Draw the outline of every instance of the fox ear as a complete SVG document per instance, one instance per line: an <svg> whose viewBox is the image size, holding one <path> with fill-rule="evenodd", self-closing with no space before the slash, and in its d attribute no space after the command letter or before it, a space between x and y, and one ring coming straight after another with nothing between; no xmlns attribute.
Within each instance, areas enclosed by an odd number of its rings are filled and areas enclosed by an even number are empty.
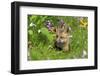
<svg viewBox="0 0 100 76"><path fill-rule="evenodd" d="M65 23L63 19L59 19L59 23L58 21L59 26L61 29L65 28Z"/></svg>
<svg viewBox="0 0 100 76"><path fill-rule="evenodd" d="M54 33L56 33L57 29L55 27L51 27L50 31Z"/></svg>
<svg viewBox="0 0 100 76"><path fill-rule="evenodd" d="M71 32L71 27L67 26L66 30L67 28L66 32L68 33Z"/></svg>

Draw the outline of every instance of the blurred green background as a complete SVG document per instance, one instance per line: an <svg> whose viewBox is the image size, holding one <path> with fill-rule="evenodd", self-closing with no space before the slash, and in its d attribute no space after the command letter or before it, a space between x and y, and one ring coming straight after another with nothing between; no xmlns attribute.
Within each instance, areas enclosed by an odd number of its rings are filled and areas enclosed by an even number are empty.
<svg viewBox="0 0 100 76"><path fill-rule="evenodd" d="M77 59L88 58L88 18L86 17L70 16L54 16L38 15L29 15L27 16L28 26L28 34L27 32L28 36L28 60L47 60L64 59ZM46 28L45 23L47 20L51 21L53 23L53 27L58 26L59 26L58 21L58 19L63 19L64 23L71 27L71 31L70 46L70 51L66 52L56 50L53 46L54 40L53 40L55 35L56 34L52 33Z"/></svg>

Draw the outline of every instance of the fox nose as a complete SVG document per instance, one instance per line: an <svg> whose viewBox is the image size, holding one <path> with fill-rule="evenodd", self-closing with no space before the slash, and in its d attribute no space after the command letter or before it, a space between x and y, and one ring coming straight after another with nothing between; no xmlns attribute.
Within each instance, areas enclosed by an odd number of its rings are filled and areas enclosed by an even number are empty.
<svg viewBox="0 0 100 76"><path fill-rule="evenodd" d="M56 44L59 48L60 47L64 44L60 41L62 40L58 40L57 42L56 40Z"/></svg>
<svg viewBox="0 0 100 76"><path fill-rule="evenodd" d="M55 42L60 43L61 43L61 40L59 39Z"/></svg>

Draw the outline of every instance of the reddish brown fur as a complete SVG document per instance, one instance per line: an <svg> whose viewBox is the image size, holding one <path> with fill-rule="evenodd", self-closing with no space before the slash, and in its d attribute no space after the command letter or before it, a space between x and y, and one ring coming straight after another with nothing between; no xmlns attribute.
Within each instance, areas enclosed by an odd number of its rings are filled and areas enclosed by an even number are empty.
<svg viewBox="0 0 100 76"><path fill-rule="evenodd" d="M55 41L55 44L56 48L59 48L65 51L69 51L70 39L69 37L70 33L70 32L67 26L61 26L54 28L53 26L50 31L55 33L56 35L56 37L54 41Z"/></svg>

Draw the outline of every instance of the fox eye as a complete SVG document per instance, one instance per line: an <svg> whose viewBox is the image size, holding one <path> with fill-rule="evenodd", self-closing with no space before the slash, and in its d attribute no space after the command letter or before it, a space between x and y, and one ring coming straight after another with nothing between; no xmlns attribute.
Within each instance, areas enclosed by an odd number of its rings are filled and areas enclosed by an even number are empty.
<svg viewBox="0 0 100 76"><path fill-rule="evenodd" d="M60 37L63 39L65 37Z"/></svg>
<svg viewBox="0 0 100 76"><path fill-rule="evenodd" d="M58 35L55 36L58 37Z"/></svg>

